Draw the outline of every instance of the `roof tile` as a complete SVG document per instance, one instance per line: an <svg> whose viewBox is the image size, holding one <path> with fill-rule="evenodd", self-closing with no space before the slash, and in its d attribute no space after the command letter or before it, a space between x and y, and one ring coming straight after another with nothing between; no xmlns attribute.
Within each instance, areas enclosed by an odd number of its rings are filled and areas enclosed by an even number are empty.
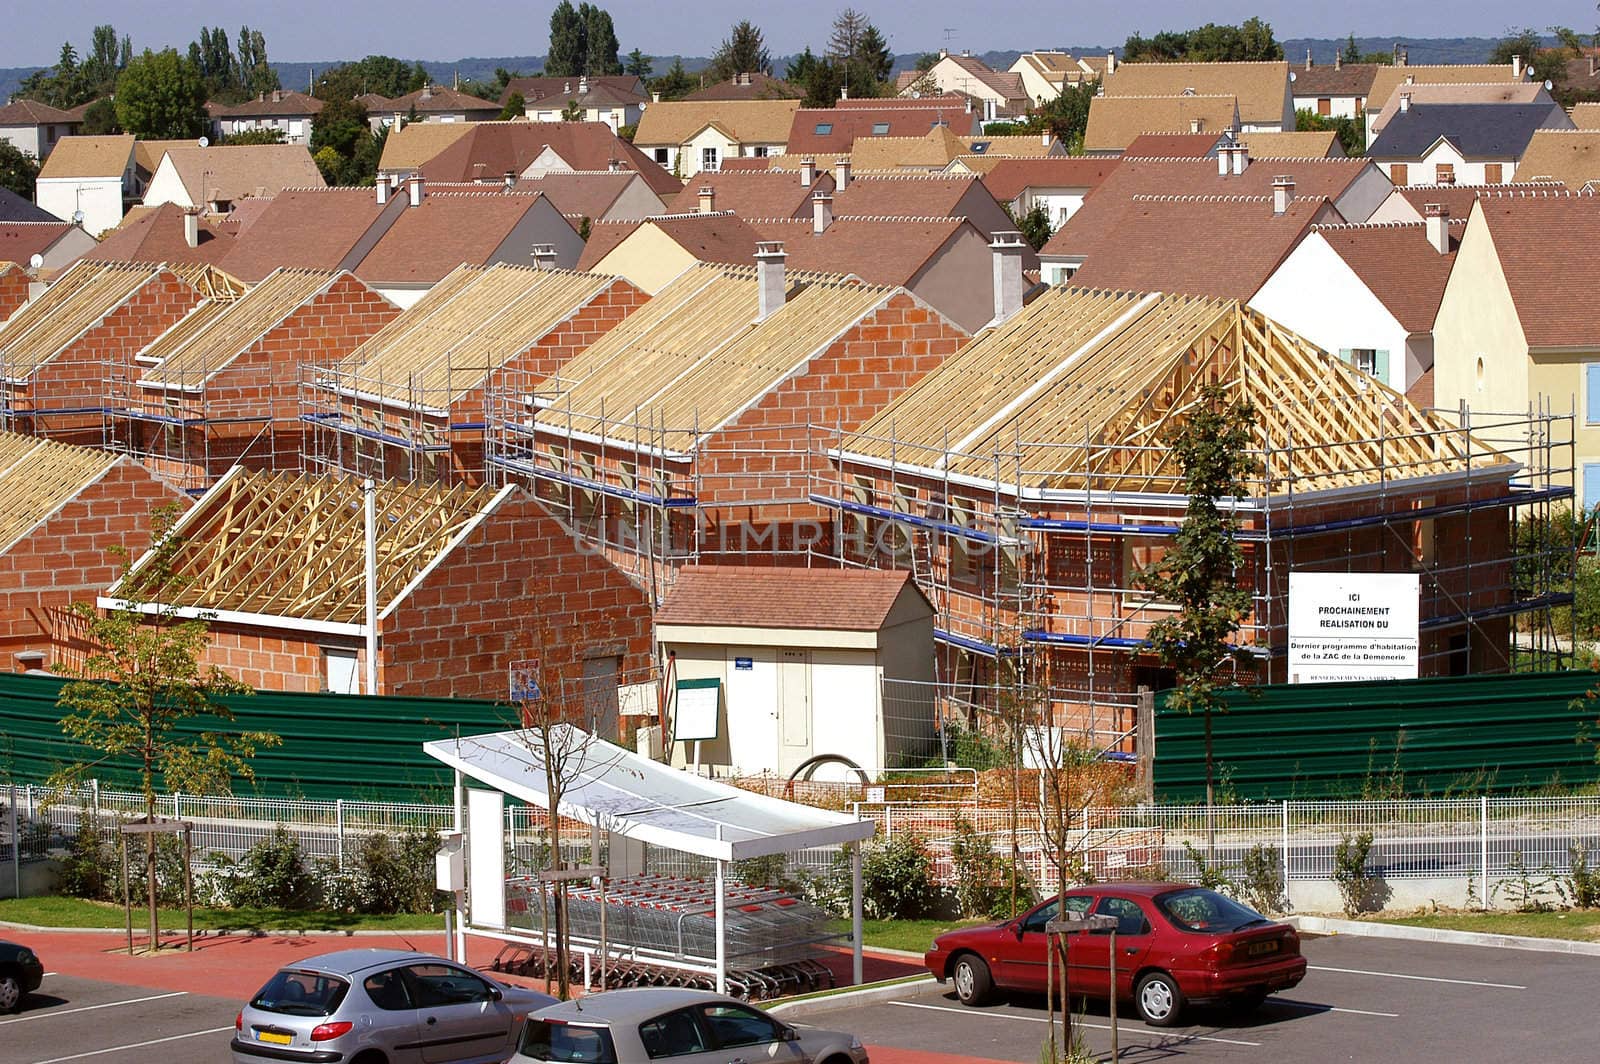
<svg viewBox="0 0 1600 1064"><path fill-rule="evenodd" d="M901 594L912 585L907 571L693 565L680 570L673 589L657 613L656 624L856 631L876 631L883 625Z"/></svg>

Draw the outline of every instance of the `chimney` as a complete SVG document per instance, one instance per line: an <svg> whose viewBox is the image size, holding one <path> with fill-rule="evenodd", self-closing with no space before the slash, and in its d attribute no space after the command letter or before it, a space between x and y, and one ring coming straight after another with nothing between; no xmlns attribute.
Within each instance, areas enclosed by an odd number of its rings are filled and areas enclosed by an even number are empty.
<svg viewBox="0 0 1600 1064"><path fill-rule="evenodd" d="M1202 120L1198 117L1191 117L1190 122L1190 134L1198 134L1201 132Z"/></svg>
<svg viewBox="0 0 1600 1064"><path fill-rule="evenodd" d="M1594 77L1600 73L1600 57L1594 54L1590 54L1588 58L1589 64L1589 76Z"/></svg>
<svg viewBox="0 0 1600 1064"><path fill-rule="evenodd" d="M752 75L747 72L741 72L737 77L737 85L749 87L752 83Z"/></svg>
<svg viewBox="0 0 1600 1064"><path fill-rule="evenodd" d="M625 168L621 160L613 158L608 161L608 171L613 173L622 172Z"/></svg>
<svg viewBox="0 0 1600 1064"><path fill-rule="evenodd" d="M425 194L423 177L419 174L411 174L406 180L409 202L409 206L413 208L420 206Z"/></svg>
<svg viewBox="0 0 1600 1064"><path fill-rule="evenodd" d="M1305 68L1307 71L1314 69L1314 61L1311 49L1308 47L1306 54L1306 59Z"/></svg>
<svg viewBox="0 0 1600 1064"><path fill-rule="evenodd" d="M503 176L503 187L505 191L509 192L513 190L516 182L517 176L515 171L507 170Z"/></svg>
<svg viewBox="0 0 1600 1064"><path fill-rule="evenodd" d="M848 92L848 87L842 87L841 90L840 99L845 100L849 99Z"/></svg>
<svg viewBox="0 0 1600 1064"><path fill-rule="evenodd" d="M713 186L703 185L698 190L699 214L712 214L715 210L715 190Z"/></svg>
<svg viewBox="0 0 1600 1064"><path fill-rule="evenodd" d="M1429 203L1424 205L1425 224L1427 239L1437 253L1442 255L1450 253L1450 241L1448 228L1449 220L1448 208L1441 204Z"/></svg>
<svg viewBox="0 0 1600 1064"><path fill-rule="evenodd" d="M651 103L657 103L661 102L661 93L658 91L651 91Z"/></svg>
<svg viewBox="0 0 1600 1064"><path fill-rule="evenodd" d="M195 208L184 209L183 216L183 229L185 244L190 248L197 248L199 241L199 209Z"/></svg>
<svg viewBox="0 0 1600 1064"><path fill-rule="evenodd" d="M1107 52L1105 73L1108 75L1114 74L1117 66L1117 58L1114 52Z"/></svg>
<svg viewBox="0 0 1600 1064"><path fill-rule="evenodd" d="M1294 197L1295 182L1291 176L1279 175L1273 178L1272 186L1274 215L1281 215L1285 213Z"/></svg>
<svg viewBox="0 0 1600 1064"><path fill-rule="evenodd" d="M851 182L851 159L847 156L841 156L835 161L835 177L836 191L843 192Z"/></svg>
<svg viewBox="0 0 1600 1064"><path fill-rule="evenodd" d="M1232 172L1232 159L1233 147L1228 144L1223 144L1217 148L1218 176L1229 176Z"/></svg>
<svg viewBox="0 0 1600 1064"><path fill-rule="evenodd" d="M542 271L554 269L557 253L553 244L534 244L530 253L536 268Z"/></svg>
<svg viewBox="0 0 1600 1064"><path fill-rule="evenodd" d="M805 158L800 161L799 173L800 181L803 187L809 187L816 178L816 161L812 158Z"/></svg>
<svg viewBox="0 0 1600 1064"><path fill-rule="evenodd" d="M390 191L390 186L386 177L380 175L375 183L376 203L381 206L388 202Z"/></svg>
<svg viewBox="0 0 1600 1064"><path fill-rule="evenodd" d="M588 77L585 75L579 77L579 95L586 95L589 90L589 86Z"/></svg>
<svg viewBox="0 0 1600 1064"><path fill-rule="evenodd" d="M1511 59L1512 76L1514 81L1520 81L1522 77L1523 58L1519 55L1513 55Z"/></svg>
<svg viewBox="0 0 1600 1064"><path fill-rule="evenodd" d="M1334 70L1342 70L1342 53L1336 49L1335 54L1335 63Z"/></svg>
<svg viewBox="0 0 1600 1064"><path fill-rule="evenodd" d="M1232 146L1231 174L1239 175L1245 172L1250 163L1247 148L1242 144L1236 143Z"/></svg>
<svg viewBox="0 0 1600 1064"><path fill-rule="evenodd" d="M784 306L786 291L785 268L786 253L782 242L774 241L758 242L755 255L758 286L758 311L757 322L763 321Z"/></svg>
<svg viewBox="0 0 1600 1064"><path fill-rule="evenodd" d="M1399 62L1401 66L1407 66L1409 61L1409 54L1408 49L1401 49Z"/></svg>
<svg viewBox="0 0 1600 1064"><path fill-rule="evenodd" d="M1041 145L1047 149L1051 147L1053 140L1053 134L1047 130L1040 134Z"/></svg>
<svg viewBox="0 0 1600 1064"><path fill-rule="evenodd" d="M833 197L829 192L819 190L812 195L813 210L813 235L819 235L825 232L831 225L833 221Z"/></svg>
<svg viewBox="0 0 1600 1064"><path fill-rule="evenodd" d="M1403 113L1409 111L1411 104L1411 93L1401 93L1399 96L1399 111Z"/></svg>
<svg viewBox="0 0 1600 1064"><path fill-rule="evenodd" d="M1404 78L1404 83L1407 85L1415 84L1415 75L1411 74L1407 74Z"/></svg>
<svg viewBox="0 0 1600 1064"><path fill-rule="evenodd" d="M273 90L273 103L281 103L283 99L283 94L281 88Z"/></svg>
<svg viewBox="0 0 1600 1064"><path fill-rule="evenodd" d="M1023 265L1023 250L1026 246L1019 231L999 231L994 233L992 242L993 286L995 314L989 325L998 326L1013 317L1022 309L1024 290Z"/></svg>

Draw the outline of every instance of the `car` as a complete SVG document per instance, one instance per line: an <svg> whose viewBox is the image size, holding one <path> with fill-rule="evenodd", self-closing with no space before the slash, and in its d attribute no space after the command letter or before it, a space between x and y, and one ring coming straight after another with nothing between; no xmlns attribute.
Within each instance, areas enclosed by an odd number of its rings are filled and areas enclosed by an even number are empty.
<svg viewBox="0 0 1600 1064"><path fill-rule="evenodd" d="M1179 883L1115 883L1074 888L1064 894L1067 912L1116 917L1116 992L1119 999L1131 999L1141 1018L1152 1026L1174 1026L1188 1003L1226 1003L1246 1012L1259 1006L1269 994L1296 986L1307 972L1297 932L1216 891ZM973 1006L985 1003L997 989L1044 993L1047 979L1046 926L1062 909L1060 898L1049 899L1015 920L939 935L925 955L924 964L940 983L950 980L960 1001ZM1110 997L1110 931L1076 931L1065 935L1068 988L1074 995L1104 999Z"/></svg>
<svg viewBox="0 0 1600 1064"><path fill-rule="evenodd" d="M497 983L475 971L438 956L411 951L369 948L344 950L308 958L278 970L238 1014L230 1047L233 1064L260 1064L264 1061L290 1061L308 1064L414 1064L418 1062L502 1062L509 1056L524 1017L556 1000L550 995Z"/></svg>
<svg viewBox="0 0 1600 1064"><path fill-rule="evenodd" d="M0 1014L19 1010L23 999L41 986L44 971L42 963L36 954L27 946L10 941L0 940Z"/></svg>
<svg viewBox="0 0 1600 1064"><path fill-rule="evenodd" d="M868 1064L868 1054L859 1040L845 1033L789 1025L752 1005L729 996L685 988L634 988L610 991L547 1007L531 1015L524 1025L513 1064L556 1062L563 1064L640 1064L670 1057L674 1064L730 1064L757 1060L771 1064Z"/></svg>

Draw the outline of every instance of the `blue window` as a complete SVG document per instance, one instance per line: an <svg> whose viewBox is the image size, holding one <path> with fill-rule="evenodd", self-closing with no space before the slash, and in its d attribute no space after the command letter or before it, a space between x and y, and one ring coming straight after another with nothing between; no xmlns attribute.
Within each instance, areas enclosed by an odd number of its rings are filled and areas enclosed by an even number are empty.
<svg viewBox="0 0 1600 1064"><path fill-rule="evenodd" d="M831 134L833 127L832 123L820 122L815 125L815 134L824 136Z"/></svg>
<svg viewBox="0 0 1600 1064"><path fill-rule="evenodd" d="M876 136L886 135L889 131L890 126L888 122L876 122L872 128L872 134Z"/></svg>
<svg viewBox="0 0 1600 1064"><path fill-rule="evenodd" d="M1585 379L1585 403L1584 420L1586 425L1595 425L1600 424L1600 363L1584 365Z"/></svg>
<svg viewBox="0 0 1600 1064"><path fill-rule="evenodd" d="M1600 463L1584 463L1582 469L1582 498L1579 502L1585 511L1593 511L1600 502Z"/></svg>

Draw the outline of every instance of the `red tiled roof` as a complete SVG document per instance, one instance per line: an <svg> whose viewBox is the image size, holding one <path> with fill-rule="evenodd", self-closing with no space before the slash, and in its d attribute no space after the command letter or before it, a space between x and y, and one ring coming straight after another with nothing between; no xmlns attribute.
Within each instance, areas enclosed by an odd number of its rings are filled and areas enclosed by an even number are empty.
<svg viewBox="0 0 1600 1064"><path fill-rule="evenodd" d="M414 109L420 114L463 112L484 114L488 113L497 114L503 109L501 104L439 85L431 85L396 98L384 100L387 106L381 106L375 109L400 113L406 113ZM375 108L368 103L369 110Z"/></svg>
<svg viewBox="0 0 1600 1064"><path fill-rule="evenodd" d="M644 179L630 169L616 172L551 171L538 178L518 180L512 191L519 193L540 193L546 196L563 215L572 218L589 218L593 221L602 218L632 182Z"/></svg>
<svg viewBox="0 0 1600 1064"><path fill-rule="evenodd" d="M385 206L377 204L372 188L331 188L312 190L286 190L275 197L218 265L226 272L247 282L257 282L279 267L319 269L336 269L378 220Z"/></svg>
<svg viewBox="0 0 1600 1064"><path fill-rule="evenodd" d="M550 97L576 97L580 79L575 77L537 76L510 78L499 102L503 107L513 93L522 95L526 103L531 104ZM648 98L641 79L633 75L590 76L587 80L591 91L603 88L619 99L642 103Z"/></svg>
<svg viewBox="0 0 1600 1064"><path fill-rule="evenodd" d="M0 108L0 126L17 126L70 123L76 119L68 112L34 100L23 98L14 101Z"/></svg>
<svg viewBox="0 0 1600 1064"><path fill-rule="evenodd" d="M630 220L593 223L583 251L576 266L577 271L592 271L601 260L644 223L640 221Z"/></svg>
<svg viewBox="0 0 1600 1064"><path fill-rule="evenodd" d="M1350 64L1314 66L1308 69L1301 64L1291 68L1296 80L1290 85L1294 97L1366 97L1370 92L1378 68L1377 64Z"/></svg>
<svg viewBox="0 0 1600 1064"><path fill-rule="evenodd" d="M485 265L539 201L541 196L487 191L481 192L429 192L419 207L405 209L353 271L368 284L436 282L462 264Z"/></svg>
<svg viewBox="0 0 1600 1064"><path fill-rule="evenodd" d="M547 148L575 171L606 171L615 162L642 175L659 196L675 195L683 185L641 151L619 137L602 122L542 122L512 121L478 123L420 167L420 172L429 180L448 182L498 180L508 171L521 175Z"/></svg>
<svg viewBox="0 0 1600 1064"><path fill-rule="evenodd" d="M84 259L107 261L129 261L182 264L197 263L215 264L233 248L235 239L205 218L200 219L198 247L190 248L184 239L184 210L169 202L155 208L144 209L105 236L98 246L85 254Z"/></svg>
<svg viewBox="0 0 1600 1064"><path fill-rule="evenodd" d="M1431 333L1462 233L1464 218L1450 223L1451 251L1441 255L1428 240L1424 223L1319 226L1314 229L1410 333Z"/></svg>
<svg viewBox="0 0 1600 1064"><path fill-rule="evenodd" d="M811 195L815 190L833 190L835 181L828 171L819 168L810 184L802 184L797 173L790 171L703 171L690 181L676 197L667 203L667 210L676 213L696 212L699 208L700 189L707 186L714 190L714 210L729 210L743 218L773 218L809 216Z"/></svg>
<svg viewBox="0 0 1600 1064"><path fill-rule="evenodd" d="M868 107L864 106L823 109L802 109L796 110L787 145L787 154L848 153L856 139L876 136L923 137L937 124L946 124L957 136L977 136L982 132L980 115L968 112L961 105L928 106L926 100L916 100L917 106L893 105Z"/></svg>
<svg viewBox="0 0 1600 1064"><path fill-rule="evenodd" d="M838 216L823 234L814 234L811 220L761 220L752 224L762 240L783 240L787 269L855 275L870 285L906 285L964 228L977 230L966 218L869 218ZM740 263L753 262L753 244Z"/></svg>
<svg viewBox="0 0 1600 1064"><path fill-rule="evenodd" d="M1065 158L1003 159L983 176L982 181L995 198L1003 204L1016 200L1026 188L1097 188L1120 164L1120 160L1114 158L1069 157Z"/></svg>
<svg viewBox="0 0 1600 1064"><path fill-rule="evenodd" d="M1426 204L1437 203L1445 207L1452 218L1464 219L1468 217L1473 203L1481 193L1527 191L1557 191L1567 187L1557 181L1521 181L1497 185L1423 185L1397 186L1390 195L1399 195L1421 215Z"/></svg>
<svg viewBox="0 0 1600 1064"><path fill-rule="evenodd" d="M34 254L43 254L73 227L70 222L0 222L0 260L26 265Z"/></svg>
<svg viewBox="0 0 1600 1064"><path fill-rule="evenodd" d="M878 631L884 624L901 594L910 586L910 574L903 570L831 569L697 565L680 569L674 588L656 614L657 624L855 631Z"/></svg>
<svg viewBox="0 0 1600 1064"><path fill-rule="evenodd" d="M1211 157L1224 135L1219 132L1205 133L1144 133L1134 138L1123 151L1123 158L1180 159L1195 159Z"/></svg>
<svg viewBox="0 0 1600 1064"><path fill-rule="evenodd" d="M262 94L258 98L235 105L210 105L213 117L246 117L292 115L317 115L325 105L323 101L303 93L291 91L272 94Z"/></svg>
<svg viewBox="0 0 1600 1064"><path fill-rule="evenodd" d="M1600 343L1600 301L1593 297L1600 288L1600 257L1594 250L1600 243L1600 197L1565 193L1486 194L1478 200L1529 347L1594 347Z"/></svg>
<svg viewBox="0 0 1600 1064"><path fill-rule="evenodd" d="M804 91L783 80L758 71L702 87L682 98L688 100L734 100L788 98L798 99L804 97Z"/></svg>

